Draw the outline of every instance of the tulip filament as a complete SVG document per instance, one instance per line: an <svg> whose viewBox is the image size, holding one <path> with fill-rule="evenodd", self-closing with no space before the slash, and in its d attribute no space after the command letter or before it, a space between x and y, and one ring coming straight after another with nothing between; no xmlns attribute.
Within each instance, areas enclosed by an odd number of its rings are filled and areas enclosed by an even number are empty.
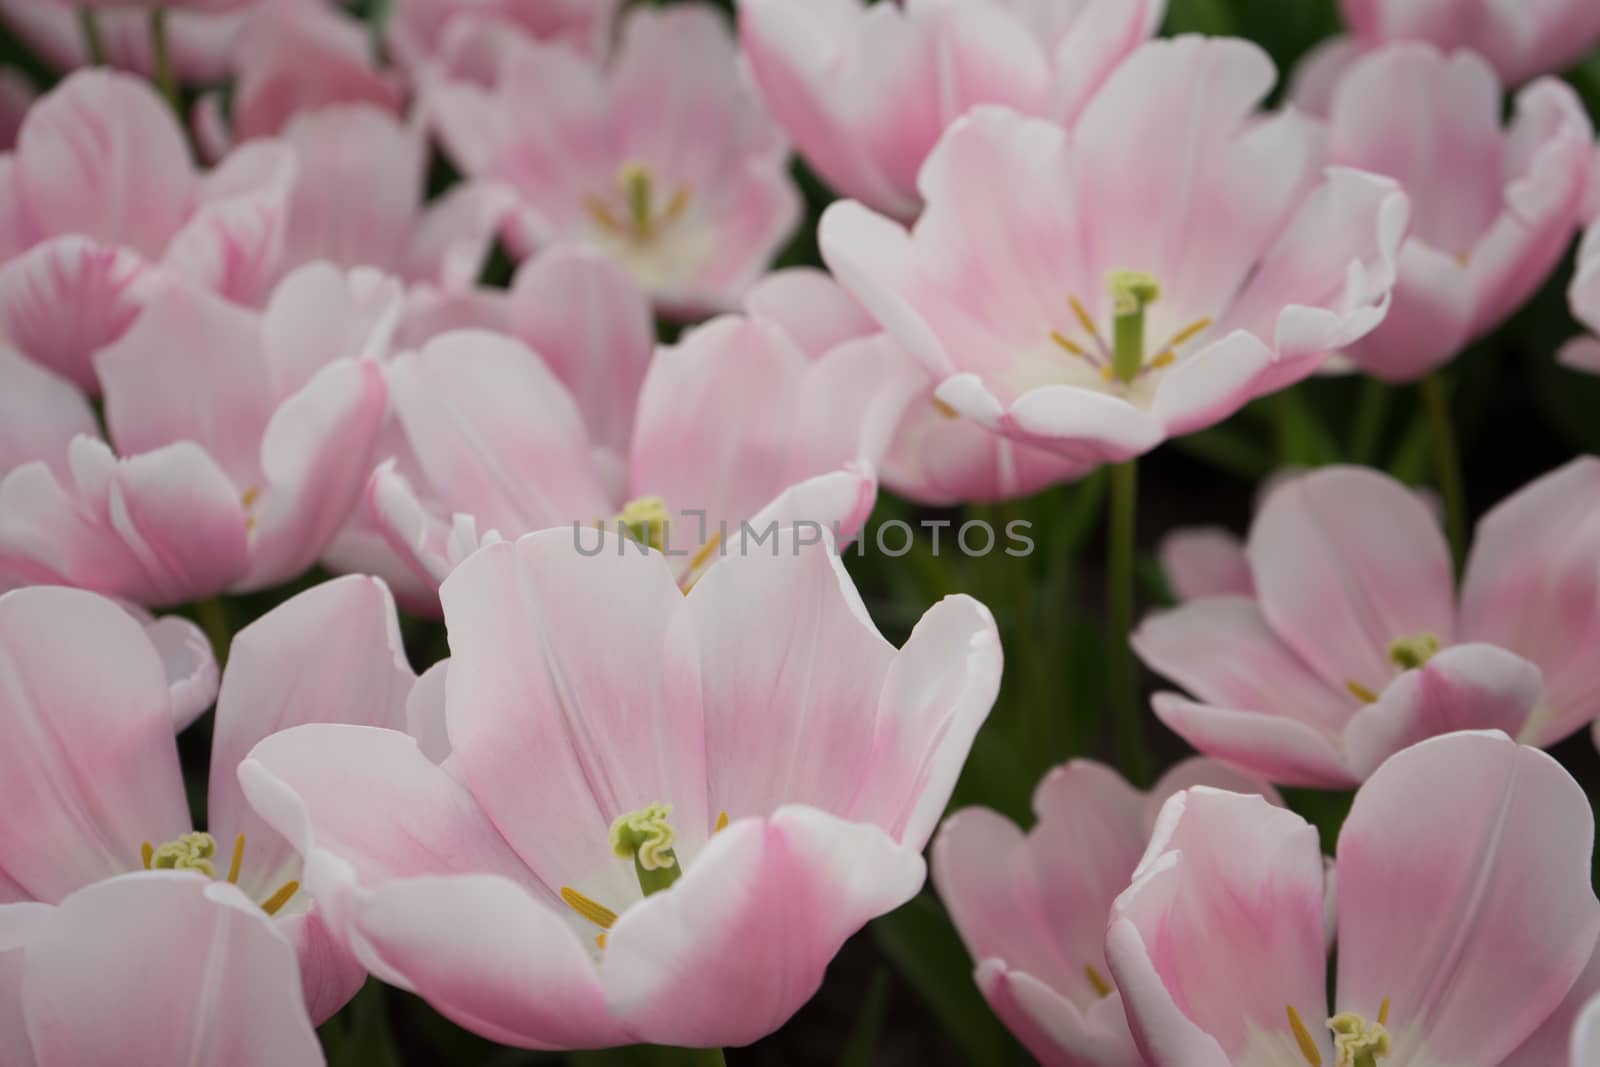
<svg viewBox="0 0 1600 1067"><path fill-rule="evenodd" d="M1082 344L1060 330L1050 330L1048 337L1053 344L1096 368L1106 383L1132 384L1142 373L1166 368L1176 362L1178 348L1211 327L1211 318L1201 318L1182 328L1147 360L1145 343L1146 309L1160 298L1160 284L1154 276L1140 271L1114 270L1108 278L1113 304L1112 338L1109 345L1082 301L1069 296L1069 305L1079 326L1093 344Z"/></svg>
<svg viewBox="0 0 1600 1067"><path fill-rule="evenodd" d="M688 208L691 198L690 190L684 185L675 189L658 211L654 177L648 167L632 162L619 169L616 186L626 210L621 217L611 208L612 197L591 194L584 200L585 208L597 226L611 236L628 239L640 244L650 243L664 230L680 219Z"/></svg>

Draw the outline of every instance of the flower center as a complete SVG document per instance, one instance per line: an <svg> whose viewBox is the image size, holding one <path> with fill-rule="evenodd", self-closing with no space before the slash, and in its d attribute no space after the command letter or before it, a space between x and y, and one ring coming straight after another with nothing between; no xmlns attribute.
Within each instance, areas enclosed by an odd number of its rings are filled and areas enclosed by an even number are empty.
<svg viewBox="0 0 1600 1067"><path fill-rule="evenodd" d="M218 875L213 861L218 851L215 840L209 833L191 832L157 846L145 841L141 849L143 867L147 870L195 870L214 880ZM268 916L275 915L299 889L298 880L289 880L259 905ZM231 856L227 878L228 883L238 884L244 854L245 834L237 835Z"/></svg>
<svg viewBox="0 0 1600 1067"><path fill-rule="evenodd" d="M691 192L687 186L679 186L659 205L655 179L650 170L641 164L630 163L622 166L617 173L614 189L603 194L590 194L585 198L584 206L593 222L608 235L640 244L650 243L663 231L681 218L690 204ZM613 209L619 200L622 206L620 213Z"/></svg>
<svg viewBox="0 0 1600 1067"><path fill-rule="evenodd" d="M1358 1013L1340 1013L1327 1020L1326 1024L1333 1034L1337 1059L1333 1067L1377 1067L1377 1061L1391 1054L1391 1038L1386 1028L1390 1002L1386 997L1380 1007L1377 1020L1370 1023ZM1323 1062L1321 1052L1297 1009L1291 1004L1286 1007L1289 1028L1303 1058L1310 1067L1322 1067Z"/></svg>
<svg viewBox="0 0 1600 1067"><path fill-rule="evenodd" d="M1080 343L1061 331L1052 330L1049 336L1052 342L1072 355L1087 361L1098 370L1105 381L1132 384L1142 373L1167 367L1176 360L1178 348L1210 327L1211 319L1202 318L1186 326L1159 348L1151 359L1146 360L1146 309L1161 297L1160 282L1152 275L1141 271L1114 270L1107 275L1113 306L1111 338L1109 345L1083 303L1074 296L1068 300L1079 326L1088 336L1088 343Z"/></svg>
<svg viewBox="0 0 1600 1067"><path fill-rule="evenodd" d="M1437 636L1427 631L1394 639L1387 648L1387 658L1396 669L1403 672L1423 667L1441 648L1441 642ZM1375 703L1379 698L1375 691L1356 680L1347 680L1345 688L1363 704Z"/></svg>
<svg viewBox="0 0 1600 1067"><path fill-rule="evenodd" d="M613 521L620 530L640 544L664 552L666 548L671 520L671 514L662 498L655 496L645 496L627 502Z"/></svg>

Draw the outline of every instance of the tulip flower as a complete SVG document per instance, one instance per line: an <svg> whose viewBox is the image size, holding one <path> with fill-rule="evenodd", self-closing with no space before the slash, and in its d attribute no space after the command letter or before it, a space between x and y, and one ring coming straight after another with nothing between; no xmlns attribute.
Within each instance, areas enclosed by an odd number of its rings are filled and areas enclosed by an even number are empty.
<svg viewBox="0 0 1600 1067"><path fill-rule="evenodd" d="M1365 780L1392 752L1435 734L1466 728L1497 728L1531 745L1550 746L1600 716L1590 627L1600 600L1600 573L1592 566L1600 535L1600 461L1585 456L1529 484L1483 517L1458 597L1449 553L1435 516L1416 495L1384 475L1362 468L1325 468L1296 478L1267 495L1252 525L1245 552L1253 592L1203 596L1147 618L1133 635L1133 648L1149 667L1187 689L1196 700L1165 692L1154 697L1156 716L1200 750L1277 783L1344 789Z"/></svg>
<svg viewBox="0 0 1600 1067"><path fill-rule="evenodd" d="M184 871L140 872L95 883L68 894L57 907L35 904L0 905L0 1026L6 1034L6 1062L47 1067L68 1064L227 1064L231 1067L320 1067L325 1061L303 1001L294 951L282 932L238 887Z"/></svg>
<svg viewBox="0 0 1600 1067"><path fill-rule="evenodd" d="M724 554L725 544L747 525L758 532L774 524L809 522L848 542L861 529L876 499L875 467L909 393L899 368L885 365L870 351L845 347L813 362L777 326L764 320L728 316L709 322L649 359L649 331L596 331L590 325L622 310L624 325L635 319L624 299L627 283L606 264L581 281L584 258L568 255L520 279L510 302L523 335L543 337L536 352L510 337L479 331L450 331L393 360L387 371L392 404L405 439L399 461L380 470L371 487L371 506L392 548L434 587L479 544L552 527L625 525L669 556L687 586ZM590 293L589 316L571 314L573 294Z"/></svg>
<svg viewBox="0 0 1600 1067"><path fill-rule="evenodd" d="M360 986L365 973L333 940L300 884L299 857L244 804L234 769L256 741L288 726L319 721L405 727L424 712L407 706L416 678L404 659L394 607L384 586L372 578L353 576L313 587L238 632L216 704L206 834L193 831L174 734L180 692L163 666L162 649L120 606L88 592L50 587L27 588L0 595L1 670L19 682L0 696L0 794L14 815L0 839L0 900L56 903L86 885L126 872L153 869L197 870L251 899L299 952L307 1008L319 1022L341 1007Z"/></svg>
<svg viewBox="0 0 1600 1067"><path fill-rule="evenodd" d="M300 171L290 202L280 269L286 272L320 260L345 268L372 267L406 283L452 292L475 285L488 259L498 228L514 204L509 190L472 182L458 185L430 204L424 203L430 149L423 129L366 104L331 106L291 120L282 139L295 153Z"/></svg>
<svg viewBox="0 0 1600 1067"><path fill-rule="evenodd" d="M744 303L749 316L777 324L802 351L814 361L846 346L857 350L856 360L875 363L895 386L890 395L904 402L904 413L881 460L881 482L897 494L925 504L942 505L1015 499L1071 477L1078 468L1052 453L992 434L974 421L962 418L934 396L938 382L877 325L859 304L824 272L800 268L775 272L752 287Z"/></svg>
<svg viewBox="0 0 1600 1067"><path fill-rule="evenodd" d="M1460 733L1428 740L1392 757L1362 787L1339 837L1334 871L1326 874L1317 831L1298 816L1256 798L1197 787L1168 800L1130 887L1115 901L1105 953L1139 1048L1151 1067L1383 1067L1388 1064L1509 1067L1520 1047L1561 1004L1590 959L1600 927L1600 908L1590 882L1594 819L1583 789L1549 756L1492 733ZM1336 910L1335 979L1330 983L1325 908Z"/></svg>
<svg viewBox="0 0 1600 1067"><path fill-rule="evenodd" d="M499 35L514 35L542 41L563 42L590 56L605 56L621 0L392 0L387 23L387 44L399 63L416 70L436 58L441 43L465 26L481 27Z"/></svg>
<svg viewBox="0 0 1600 1067"><path fill-rule="evenodd" d="M699 1048L751 1042L781 1026L818 988L829 959L862 924L913 897L924 880L922 852L997 691L1001 655L994 620L980 604L958 595L930 609L899 652L876 633L833 550L781 535L720 562L685 596L664 556L608 534L557 529L486 547L457 568L441 589L453 656L444 683L450 757L437 766L399 731L310 725L267 737L238 769L249 803L303 854L308 887L357 955L378 977L419 994L453 1021L499 1042L534 1048L592 1048L640 1041Z"/></svg>
<svg viewBox="0 0 1600 1067"><path fill-rule="evenodd" d="M950 409L1004 436L1054 453L1084 468L1136 457L1168 438L1217 423L1251 399L1294 383L1376 326L1387 307L1407 212L1405 198L1389 179L1337 168L1320 178L1321 136L1316 125L1291 112L1268 118L1253 111L1272 85L1274 67L1262 51L1246 41L1192 38L1146 43L1113 73L1069 134L1053 123L983 107L953 125L919 175L928 207L911 232L855 203L834 204L820 223L823 255L839 280L940 382L935 396Z"/></svg>
<svg viewBox="0 0 1600 1067"><path fill-rule="evenodd" d="M365 22L318 4L300 4L258 7L250 12L240 33L246 43L235 49L231 58L230 119L224 119L220 92L203 95L195 111L196 136L211 158L221 158L234 143L281 134L297 115L312 113L337 104L365 104L390 112L398 112L404 95L396 78L378 69L373 56L371 31ZM368 160L374 175L383 177L374 160Z"/></svg>
<svg viewBox="0 0 1600 1067"><path fill-rule="evenodd" d="M37 93L29 79L18 71L8 68L0 71L0 150L8 151L14 148L16 137L27 114L37 97Z"/></svg>
<svg viewBox="0 0 1600 1067"><path fill-rule="evenodd" d="M1573 313L1590 332L1590 336L1580 338L1571 342L1562 349L1559 358L1563 365L1590 373L1600 373L1600 217L1585 234L1578 255L1578 270L1569 290L1569 297ZM1600 186L1600 163L1596 163L1596 184Z"/></svg>
<svg viewBox="0 0 1600 1067"><path fill-rule="evenodd" d="M739 78L736 46L719 12L693 4L665 9L637 8L624 19L617 56L602 68L563 46L506 39L490 85L442 76L424 88L423 102L448 153L465 174L514 187L520 204L505 233L513 253L520 257L546 246L575 243L600 248L627 268L663 309L684 314L733 309L746 288L759 277L799 221L800 195L787 173L787 148L780 133ZM545 101L529 111L529 98Z"/></svg>
<svg viewBox="0 0 1600 1067"><path fill-rule="evenodd" d="M1343 353L1360 370L1389 381L1411 381L1451 360L1470 343L1499 326L1538 289L1563 258L1578 227L1593 156L1594 132L1583 105L1569 85L1544 78L1521 91L1510 126L1501 128L1502 92L1492 67L1469 51L1446 55L1427 45L1400 43L1371 52L1350 66L1333 90L1329 119L1329 157L1332 162L1390 176L1400 182L1412 202L1412 229L1401 251L1393 306L1383 324Z"/></svg>
<svg viewBox="0 0 1600 1067"><path fill-rule="evenodd" d="M1196 757L1171 769L1148 795L1137 791L1111 769L1088 761L1074 761L1047 774L1034 793L1035 827L1025 835L1003 815L984 808L962 809L945 820L932 848L932 878L977 966L975 978L990 1006L1040 1062L1050 1067L1145 1067L1126 1024L1121 997L1110 983L1103 938L1113 901L1126 887L1148 843L1159 810L1168 797L1196 785L1263 794L1278 803L1275 792L1211 761Z"/></svg>
<svg viewBox="0 0 1600 1067"><path fill-rule="evenodd" d="M281 284L264 314L245 311L202 291L176 286L161 289L127 335L97 356L112 447L77 420L65 457L22 463L0 478L0 570L28 582L78 586L146 605L176 604L235 590L262 588L295 577L315 561L361 498L385 410L384 384L377 363L366 355L391 328L399 298L380 279L358 274L346 279L326 264L304 268Z"/></svg>
<svg viewBox="0 0 1600 1067"><path fill-rule="evenodd" d="M281 240L294 168L292 154L281 143L261 142L239 149L208 174L197 174L189 158L183 132L164 103L141 79L97 69L72 75L28 112L13 153L0 158L0 206L9 222L0 233L0 329L17 349L94 393L99 387L91 360L97 350L121 338L157 291L173 283L202 287L233 301L250 303L261 296Z"/></svg>

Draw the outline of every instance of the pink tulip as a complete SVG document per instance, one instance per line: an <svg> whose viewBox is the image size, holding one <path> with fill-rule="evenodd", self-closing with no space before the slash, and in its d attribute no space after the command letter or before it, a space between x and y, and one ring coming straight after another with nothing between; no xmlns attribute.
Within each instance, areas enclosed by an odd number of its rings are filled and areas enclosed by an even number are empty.
<svg viewBox="0 0 1600 1067"><path fill-rule="evenodd" d="M1181 529L1168 534L1161 542L1157 554L1171 590L1180 602L1215 596L1254 596L1254 582L1242 544L1234 534L1221 528L1208 526Z"/></svg>
<svg viewBox="0 0 1600 1067"><path fill-rule="evenodd" d="M10 151L14 146L16 139L27 113L37 98L37 93L31 81L17 70L6 68L0 71L0 150Z"/></svg>
<svg viewBox="0 0 1600 1067"><path fill-rule="evenodd" d="M317 4L302 3L283 6L259 6L250 12L241 31L241 42L232 55L231 122L223 120L220 93L204 95L196 111L197 134L210 156L221 157L233 143L280 135L295 117L340 104L366 104L394 113L400 109L403 93L396 78L378 69L373 55L371 32L365 22Z"/></svg>
<svg viewBox="0 0 1600 1067"><path fill-rule="evenodd" d="M1427 45L1403 44L1378 49L1352 64L1334 88L1329 119L1330 161L1386 175L1399 181L1412 201L1412 230L1401 252L1393 306L1383 324L1344 353L1360 370L1389 381L1411 381L1453 359L1470 343L1499 326L1537 290L1562 259L1577 228L1593 155L1593 130L1581 100L1565 83L1545 78L1520 92L1511 125L1501 129L1502 93L1492 67L1468 51L1447 56Z"/></svg>
<svg viewBox="0 0 1600 1067"><path fill-rule="evenodd" d="M1251 399L1295 382L1377 325L1386 309L1407 212L1405 198L1390 180L1344 169L1320 176L1321 136L1316 126L1292 112L1268 118L1252 110L1273 82L1272 62L1255 45L1236 40L1185 38L1146 44L1112 74L1070 134L1052 123L982 107L954 125L928 160L919 179L929 206L911 232L855 203L835 204L821 219L822 252L841 283L939 380L937 399L992 432L1052 452L1082 469L1143 454L1167 438L1217 423Z"/></svg>
<svg viewBox="0 0 1600 1067"><path fill-rule="evenodd" d="M758 532L775 523L811 522L848 541L861 529L876 497L875 467L909 393L901 367L885 366L871 350L847 345L811 361L776 323L726 316L696 329L652 357L648 310L620 270L591 252L558 253L524 268L502 312L516 338L479 331L450 331L395 359L388 369L390 397L404 438L396 463L379 471L370 490L373 510L393 549L434 587L480 544L552 527L642 521L688 585L719 558L746 521Z"/></svg>
<svg viewBox="0 0 1600 1067"><path fill-rule="evenodd" d="M1600 461L1585 456L1529 484L1482 519L1458 599L1448 550L1436 517L1417 496L1386 476L1361 468L1327 468L1296 478L1265 497L1244 549L1254 593L1204 596L1147 618L1133 635L1133 647L1148 666L1187 689L1195 700L1164 692L1153 699L1156 715L1198 749L1274 782L1343 789L1364 780L1393 752L1430 736L1459 729L1496 728L1538 747L1552 745L1600 716L1600 667L1590 652L1600 603L1600 573L1592 563L1600 543Z"/></svg>
<svg viewBox="0 0 1600 1067"><path fill-rule="evenodd" d="M1512 3L1483 0L1342 0L1343 14L1360 47L1368 48L1399 41L1425 42L1446 50L1468 49L1486 57L1504 83L1516 85L1542 74L1558 74L1600 43L1600 8L1586 0L1550 0L1538 3Z"/></svg>
<svg viewBox="0 0 1600 1067"><path fill-rule="evenodd" d="M416 69L434 59L441 43L463 26L479 26L495 34L566 43L584 54L597 57L607 54L620 0L392 0L386 36L391 50L400 64Z"/></svg>
<svg viewBox="0 0 1600 1067"><path fill-rule="evenodd" d="M773 272L751 289L744 304L750 316L776 323L814 361L846 346L859 350L854 359L876 363L895 384L885 395L905 409L881 463L881 482L898 494L922 503L937 505L1013 499L1064 480L1078 468L1054 454L989 433L983 427L954 413L934 396L938 381L879 327L855 300L822 271L802 268Z"/></svg>
<svg viewBox="0 0 1600 1067"><path fill-rule="evenodd" d="M63 1067L81 1064L226 1064L230 1067L320 1067L325 1061L302 998L293 949L282 933L239 888L185 871L162 870L127 875L89 885L67 895L57 907L34 904L0 905L0 1033L6 1034L6 1062L24 1067Z"/></svg>
<svg viewBox="0 0 1600 1067"><path fill-rule="evenodd" d="M1591 334L1568 343L1559 354L1560 362L1573 369L1600 374L1600 217L1586 233L1580 246L1577 273L1568 292L1573 313ZM1597 187L1600 187L1600 162L1595 170Z"/></svg>
<svg viewBox="0 0 1600 1067"><path fill-rule="evenodd" d="M259 589L296 576L313 563L361 498L385 410L384 384L377 363L363 353L383 343L386 314L392 322L398 297L377 277L344 277L325 264L305 268L281 284L264 313L245 311L198 290L175 286L161 289L127 335L96 357L112 448L76 421L59 426L55 457L22 463L0 479L0 569L31 583L75 585L143 604L177 604L229 590ZM70 425L78 430L61 458L58 438Z"/></svg>
<svg viewBox="0 0 1600 1067"><path fill-rule="evenodd" d="M24 589L0 596L0 629L5 635L5 670L25 682L3 707L3 792L13 811L27 813L0 842L0 900L56 902L84 885L128 871L162 865L168 852L178 864L226 878L269 913L299 953L307 1007L319 1023L348 1001L365 977L359 965L333 941L308 896L297 889L303 876L297 855L244 804L234 769L257 741L281 729L309 722L342 722L404 729L425 719L427 695L405 661L393 604L381 581L353 575L325 583L287 601L236 634L217 702L209 787L207 855L198 856L173 737L173 718L194 701L162 662L170 654L116 605L90 593L57 588ZM146 847L156 849L149 863L141 855Z"/></svg>
<svg viewBox="0 0 1600 1067"><path fill-rule="evenodd" d="M374 267L404 282L453 291L473 286L484 269L498 229L515 202L509 190L477 183L460 184L432 203L424 204L430 148L423 129L376 108L360 104L330 107L294 118L285 130L284 141L295 151L300 173L291 197L280 269L286 271L321 260L346 268Z"/></svg>
<svg viewBox="0 0 1600 1067"><path fill-rule="evenodd" d="M1244 792L1262 792L1277 803L1276 793L1209 760L1195 758L1174 767L1148 795L1136 791L1110 768L1079 760L1049 772L1034 793L1035 827L1026 835L1002 815L983 808L963 809L947 818L932 848L932 878L977 966L975 978L993 1010L1045 1067L1144 1067L1126 1023L1120 996L1110 984L1103 939L1113 901L1129 882L1167 797L1200 784Z"/></svg>
<svg viewBox="0 0 1600 1067"><path fill-rule="evenodd" d="M745 57L771 111L784 126L808 162L836 191L897 219L914 219L924 203L916 182L919 169L946 129L973 106L992 103L1071 124L1116 65L1159 27L1167 0L1079 0L1067 4L1037 0L913 0L906 4L867 4L860 0L739 0L740 28Z"/></svg>
<svg viewBox="0 0 1600 1067"><path fill-rule="evenodd" d="M680 313L733 309L745 289L760 275L800 220L800 195L786 172L787 152L782 137L740 80L735 45L720 15L708 7L637 8L624 20L619 50L607 67L596 66L566 47L505 38L490 85L439 77L422 96L447 152L467 175L512 186L521 200L506 236L517 256L551 245L576 243L600 248L623 264L663 308ZM545 102L530 110L529 98Z"/></svg>
<svg viewBox="0 0 1600 1067"><path fill-rule="evenodd" d="M586 1048L642 1041L692 1047L746 1044L776 1029L817 990L830 957L867 921L912 897L924 880L922 852L999 685L1000 649L993 619L980 604L959 595L934 606L899 652L877 634L833 551L783 538L730 556L684 596L666 559L610 536L558 529L483 548L452 574L441 590L453 655L444 684L450 757L437 766L398 731L328 726L291 729L260 742L238 772L249 802L305 856L307 886L359 958L381 978L422 995L447 1017L495 1041L533 1048Z"/></svg>
<svg viewBox="0 0 1600 1067"><path fill-rule="evenodd" d="M251 302L262 296L283 235L286 202L294 177L294 160L286 146L264 141L234 152L208 175L194 171L182 132L168 108L144 81L99 69L72 75L28 112L14 153L0 157L0 209L9 219L0 233L0 330L21 351L91 391L99 390L92 363L93 353L123 336L155 293L173 283L199 286L234 301Z"/></svg>
<svg viewBox="0 0 1600 1067"><path fill-rule="evenodd" d="M1600 906L1589 881L1594 822L1584 791L1553 759L1497 733L1459 733L1426 741L1391 758L1359 791L1339 839L1334 873L1326 876L1316 830L1296 815L1255 798L1198 787L1168 800L1132 884L1116 901L1106 941L1106 954L1140 1050L1152 1067L1293 1067L1449 1064L1455 1067L1503 1067L1561 1003L1589 961L1600 926ZM1336 977L1331 1005L1325 911L1336 879Z"/></svg>

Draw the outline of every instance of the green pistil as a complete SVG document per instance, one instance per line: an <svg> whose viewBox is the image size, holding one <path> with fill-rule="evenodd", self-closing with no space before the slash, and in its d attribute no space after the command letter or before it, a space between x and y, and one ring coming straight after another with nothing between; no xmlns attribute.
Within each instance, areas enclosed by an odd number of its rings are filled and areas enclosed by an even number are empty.
<svg viewBox="0 0 1600 1067"><path fill-rule="evenodd" d="M1420 668L1428 662L1441 648L1440 640L1434 634L1425 632L1395 639L1388 648L1388 658L1401 671Z"/></svg>
<svg viewBox="0 0 1600 1067"><path fill-rule="evenodd" d="M646 897L667 888L681 877L682 870L673 851L675 832L669 822L671 805L653 804L645 808L619 816L610 828L610 841L613 852L620 858L633 860L636 874L642 891Z"/></svg>
<svg viewBox="0 0 1600 1067"><path fill-rule="evenodd" d="M149 865L150 869L191 870L200 871L209 878L216 878L216 872L213 860L216 850L215 840L207 833L191 832L177 839L162 844L154 850Z"/></svg>
<svg viewBox="0 0 1600 1067"><path fill-rule="evenodd" d="M1118 270L1111 272L1108 279L1113 299L1113 327L1112 368L1114 375L1125 383L1131 383L1143 367L1145 354L1145 310L1160 297L1160 285L1151 274L1137 271Z"/></svg>

